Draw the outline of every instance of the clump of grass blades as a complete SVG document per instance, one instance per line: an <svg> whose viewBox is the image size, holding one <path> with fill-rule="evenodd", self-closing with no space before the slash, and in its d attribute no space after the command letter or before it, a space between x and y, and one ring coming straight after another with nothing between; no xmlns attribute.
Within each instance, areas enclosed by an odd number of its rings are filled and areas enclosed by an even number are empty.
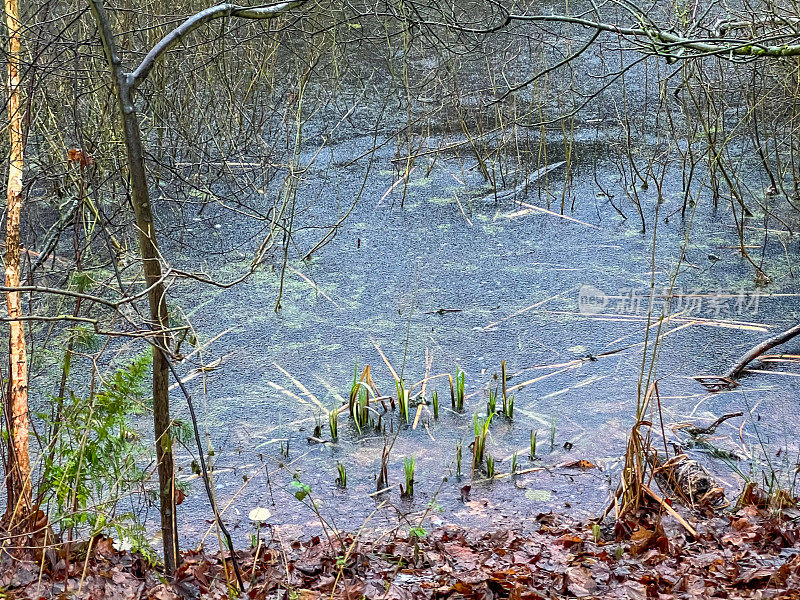
<svg viewBox="0 0 800 600"><path fill-rule="evenodd" d="M495 475L495 460L491 455L487 454L486 457L486 472L487 478L492 479Z"/></svg>
<svg viewBox="0 0 800 600"><path fill-rule="evenodd" d="M360 387L358 394L358 398L356 406L354 407L353 418L359 433L369 424L369 394L368 389L364 387Z"/></svg>
<svg viewBox="0 0 800 600"><path fill-rule="evenodd" d="M798 506L798 478L800 478L800 454L794 455L785 447L780 447L774 459L768 450L758 423L751 418L751 423L757 442L752 451L749 474L741 470L734 459L723 457L728 466L742 478L745 484L736 502L737 509L751 504L761 508L766 508L779 513L784 509ZM749 403L745 401L748 411L752 415ZM761 485L757 482L760 477Z"/></svg>
<svg viewBox="0 0 800 600"><path fill-rule="evenodd" d="M348 401L348 407L350 416L356 420L360 431L361 426L365 425L365 419L359 418L364 416L361 400L361 395L365 390L367 393L367 408L369 403L369 395L376 399L379 395L376 385L371 377L370 369L370 365L366 365L360 378L358 376L358 367L356 363ZM362 415L355 415L361 410Z"/></svg>
<svg viewBox="0 0 800 600"><path fill-rule="evenodd" d="M503 401L503 414L507 419L512 420L514 413L514 405L515 399L514 395L506 397Z"/></svg>
<svg viewBox="0 0 800 600"><path fill-rule="evenodd" d="M328 412L328 422L330 434L332 441L336 441L338 438L338 421L339 411L335 405L332 410Z"/></svg>
<svg viewBox="0 0 800 600"><path fill-rule="evenodd" d="M413 455L404 459L404 466L405 488L401 491L401 495L405 497L413 497L414 493L414 480L416 463L416 459Z"/></svg>
<svg viewBox="0 0 800 600"><path fill-rule="evenodd" d="M497 388L489 389L489 399L487 405L487 414L494 415L497 411L497 400L498 392Z"/></svg>
<svg viewBox="0 0 800 600"><path fill-rule="evenodd" d="M432 396L432 404L434 420L439 418L439 406L438 391L434 389Z"/></svg>
<svg viewBox="0 0 800 600"><path fill-rule="evenodd" d="M516 451L512 456L511 469L511 473L512 475L516 473L517 469L517 465L518 457Z"/></svg>
<svg viewBox="0 0 800 600"><path fill-rule="evenodd" d="M405 389L403 378L395 380L395 381L399 410L405 422L409 423L409 412L410 390Z"/></svg>
<svg viewBox="0 0 800 600"><path fill-rule="evenodd" d="M473 454L472 472L482 464L484 459L486 440L489 433L489 428L493 415L489 414L485 419L480 418L477 413L474 416L474 431Z"/></svg>
<svg viewBox="0 0 800 600"><path fill-rule="evenodd" d="M501 361L501 362L501 375L502 397L502 411L504 416L509 420L513 419L514 409L514 395L507 395L507 377L505 360Z"/></svg>
<svg viewBox="0 0 800 600"><path fill-rule="evenodd" d="M453 409L459 411L463 410L464 406L465 390L465 373L459 368L457 367L455 379L451 376L449 376L450 389L451 393L451 404Z"/></svg>
<svg viewBox="0 0 800 600"><path fill-rule="evenodd" d="M347 479L346 468L344 464L340 462L337 462L337 469L338 475L336 479L336 485L343 489L347 487Z"/></svg>

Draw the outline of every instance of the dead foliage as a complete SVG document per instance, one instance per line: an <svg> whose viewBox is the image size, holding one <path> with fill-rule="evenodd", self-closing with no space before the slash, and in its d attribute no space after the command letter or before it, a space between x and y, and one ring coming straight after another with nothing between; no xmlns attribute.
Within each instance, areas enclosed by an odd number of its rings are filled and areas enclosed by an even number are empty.
<svg viewBox="0 0 800 600"><path fill-rule="evenodd" d="M442 528L420 539L415 536L358 540L348 536L330 539L315 537L303 542L237 553L247 585L243 599L365 599L406 600L450 598L533 600L548 598L797 598L800 587L800 524L776 520L754 505L696 523L697 538L688 537L684 528L668 518L644 517L619 521L609 530L552 513L538 514L539 532L526 537L508 529L492 532ZM84 598L94 600L109 598L137 598L159 600L234 598L221 554L185 553L174 583L168 584L139 557L115 550L109 538L97 538L83 555L67 561L56 553L42 562L5 556L0 581L7 598Z"/></svg>

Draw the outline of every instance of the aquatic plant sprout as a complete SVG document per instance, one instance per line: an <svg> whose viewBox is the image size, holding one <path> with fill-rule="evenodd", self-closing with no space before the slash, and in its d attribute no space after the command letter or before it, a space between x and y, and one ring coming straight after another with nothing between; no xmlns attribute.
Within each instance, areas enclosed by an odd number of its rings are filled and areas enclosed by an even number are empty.
<svg viewBox="0 0 800 600"><path fill-rule="evenodd" d="M487 405L487 414L495 414L497 411L497 403L498 391L496 387L489 389L489 397Z"/></svg>
<svg viewBox="0 0 800 600"><path fill-rule="evenodd" d="M480 467L483 462L485 450L486 440L489 433L489 428L493 415L491 414L484 418L480 418L476 412L473 419L474 431L473 454L472 472L474 473L475 469Z"/></svg>
<svg viewBox="0 0 800 600"><path fill-rule="evenodd" d="M398 403L399 410L406 423L409 423L409 414L410 390L405 389L403 379L396 379L395 381Z"/></svg>
<svg viewBox="0 0 800 600"><path fill-rule="evenodd" d="M416 463L416 456L409 456L404 459L404 467L405 487L403 495L409 497L413 497L414 493L414 482Z"/></svg>

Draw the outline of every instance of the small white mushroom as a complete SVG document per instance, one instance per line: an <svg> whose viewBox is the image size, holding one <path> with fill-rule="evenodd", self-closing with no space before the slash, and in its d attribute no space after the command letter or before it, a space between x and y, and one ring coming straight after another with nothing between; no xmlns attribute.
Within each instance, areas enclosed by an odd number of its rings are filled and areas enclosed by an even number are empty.
<svg viewBox="0 0 800 600"><path fill-rule="evenodd" d="M267 508L257 507L250 511L248 516L251 521L258 522L263 522L267 520L271 517L271 513Z"/></svg>

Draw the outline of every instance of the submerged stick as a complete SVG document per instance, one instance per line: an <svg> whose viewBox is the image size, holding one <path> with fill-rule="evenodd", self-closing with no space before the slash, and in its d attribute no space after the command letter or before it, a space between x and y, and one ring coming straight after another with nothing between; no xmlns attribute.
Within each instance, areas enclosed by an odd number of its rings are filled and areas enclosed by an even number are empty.
<svg viewBox="0 0 800 600"><path fill-rule="evenodd" d="M534 172L529 176L520 184L513 189L486 196L481 200L486 202L491 201L498 202L507 198L515 196L520 193L526 191L529 186L535 183L542 177L551 171L566 164L566 161L561 161L552 164L543 166Z"/></svg>

